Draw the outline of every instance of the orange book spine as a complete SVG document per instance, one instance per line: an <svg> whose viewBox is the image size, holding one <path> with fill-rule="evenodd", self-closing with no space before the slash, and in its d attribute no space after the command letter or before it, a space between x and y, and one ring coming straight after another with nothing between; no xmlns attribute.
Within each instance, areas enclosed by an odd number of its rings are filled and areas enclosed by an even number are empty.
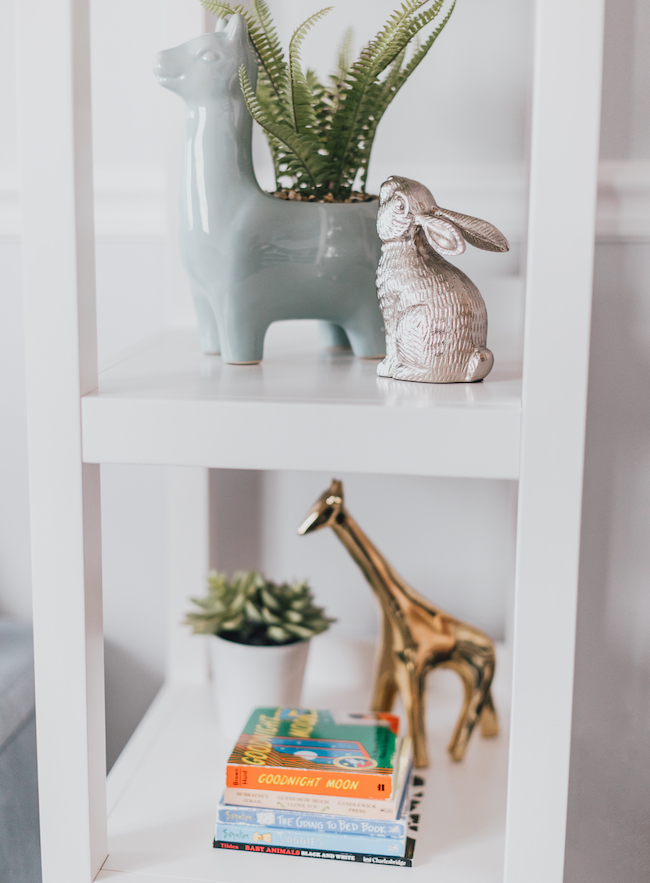
<svg viewBox="0 0 650 883"><path fill-rule="evenodd" d="M323 795L349 796L358 798L385 799L391 797L392 787L392 777L386 774L374 773L357 774L338 771L324 774L319 771L290 770L276 767L256 767L248 765L227 764L226 787L243 788Z"/></svg>

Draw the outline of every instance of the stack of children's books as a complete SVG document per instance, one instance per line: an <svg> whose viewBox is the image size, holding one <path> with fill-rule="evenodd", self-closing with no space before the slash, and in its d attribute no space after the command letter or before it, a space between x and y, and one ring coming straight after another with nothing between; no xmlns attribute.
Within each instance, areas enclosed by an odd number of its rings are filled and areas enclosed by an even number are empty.
<svg viewBox="0 0 650 883"><path fill-rule="evenodd" d="M399 718L385 713L340 714L328 711L284 708L258 708L252 713L227 763L225 792L218 808L214 847L234 850L411 867L418 819L416 808L421 798L422 780L412 775L413 760L411 738L399 736Z"/></svg>

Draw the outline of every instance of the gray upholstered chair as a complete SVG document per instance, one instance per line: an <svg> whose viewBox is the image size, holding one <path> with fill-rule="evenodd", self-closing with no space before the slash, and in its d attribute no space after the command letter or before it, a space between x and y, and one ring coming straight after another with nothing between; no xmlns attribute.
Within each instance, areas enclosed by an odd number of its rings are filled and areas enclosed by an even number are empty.
<svg viewBox="0 0 650 883"><path fill-rule="evenodd" d="M37 883L41 880L37 789L32 636L29 627L0 618L0 882L5 883Z"/></svg>

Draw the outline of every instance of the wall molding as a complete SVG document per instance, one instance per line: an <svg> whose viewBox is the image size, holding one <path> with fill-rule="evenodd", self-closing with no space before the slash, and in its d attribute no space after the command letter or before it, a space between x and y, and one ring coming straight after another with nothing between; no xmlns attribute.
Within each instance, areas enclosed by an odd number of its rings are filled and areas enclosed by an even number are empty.
<svg viewBox="0 0 650 883"><path fill-rule="evenodd" d="M95 228L98 241L110 241L156 240L165 237L167 216L165 174L163 168L111 167L95 170ZM18 170L0 168L0 241L16 240L20 238L20 186Z"/></svg>
<svg viewBox="0 0 650 883"><path fill-rule="evenodd" d="M597 219L597 239L601 241L624 242L650 242L650 161L601 161L599 165L599 185Z"/></svg>
<svg viewBox="0 0 650 883"><path fill-rule="evenodd" d="M468 165L449 167L426 166L401 170L403 174L424 181L438 181L435 198L446 207L487 218L501 228L512 241L520 241L526 209L525 170L522 165ZM101 241L159 240L166 234L167 198L164 168L98 168L95 175L96 193L95 221L97 238ZM600 163L597 239L603 242L650 242L650 161L604 161ZM20 235L20 188L18 172L10 168L0 168L0 241L17 241ZM373 177L380 181L392 171L375 167Z"/></svg>

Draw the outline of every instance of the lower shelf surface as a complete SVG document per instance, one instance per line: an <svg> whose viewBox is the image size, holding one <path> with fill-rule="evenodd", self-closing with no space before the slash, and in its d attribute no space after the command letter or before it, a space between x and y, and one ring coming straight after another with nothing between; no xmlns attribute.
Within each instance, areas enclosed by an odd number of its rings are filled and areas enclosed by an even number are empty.
<svg viewBox="0 0 650 883"><path fill-rule="evenodd" d="M443 883L500 883L503 878L505 827L510 672L506 654L501 651L494 690L502 731L496 739L483 739L475 732L463 763L453 763L444 750L461 704L461 683L451 671L430 673L427 694L427 721L431 764L422 774L426 781L413 869L338 863L334 869L329 861L213 850L212 844L216 804L222 792L225 764L231 745L220 736L210 685L166 685L109 776L109 856L96 880L124 883L190 883L194 881L246 881L259 879L298 883L307 874L314 883L329 881L333 873L351 879L373 875L402 875ZM303 701L304 706L356 711L367 707L374 650L370 641L343 642L325 637L313 641Z"/></svg>

